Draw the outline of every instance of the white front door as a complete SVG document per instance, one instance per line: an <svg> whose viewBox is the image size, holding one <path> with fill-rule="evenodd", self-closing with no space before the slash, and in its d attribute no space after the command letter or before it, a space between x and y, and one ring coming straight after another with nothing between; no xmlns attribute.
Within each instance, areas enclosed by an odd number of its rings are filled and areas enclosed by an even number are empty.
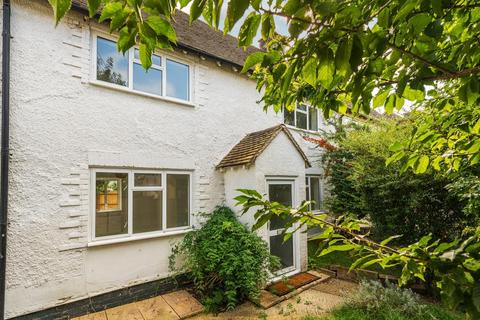
<svg viewBox="0 0 480 320"><path fill-rule="evenodd" d="M284 236L282 232L288 219L282 219L276 216L274 216L269 223L269 238L270 252L271 254L280 258L281 265L280 269L275 272L276 276L282 275L289 272L296 270L296 255L297 235L295 234L288 240L284 242ZM267 180L268 192L269 201L274 201L290 207L294 205L294 180Z"/></svg>

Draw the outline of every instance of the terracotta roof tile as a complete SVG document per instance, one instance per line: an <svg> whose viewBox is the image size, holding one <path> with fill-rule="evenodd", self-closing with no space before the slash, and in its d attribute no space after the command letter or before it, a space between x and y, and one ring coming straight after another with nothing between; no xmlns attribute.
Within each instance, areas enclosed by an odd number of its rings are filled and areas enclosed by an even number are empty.
<svg viewBox="0 0 480 320"><path fill-rule="evenodd" d="M311 166L307 157L293 137L288 129L285 125L281 124L270 128L248 134L236 145L230 151L221 161L216 167L217 169L235 166L244 165L249 166L254 164L256 159L282 130L287 136L304 160L307 168Z"/></svg>
<svg viewBox="0 0 480 320"><path fill-rule="evenodd" d="M199 20L195 21L190 27L189 20L189 15L177 9L174 19L175 20L173 24L176 31L178 40L177 42L179 46L185 49L189 49L204 55L211 56L238 66L243 66L245 60L249 54L256 51L260 51L260 49L252 46L245 50L238 47L238 39L230 35L223 35L222 32L213 30L209 25ZM88 10L87 0L72 0L72 7L84 11Z"/></svg>

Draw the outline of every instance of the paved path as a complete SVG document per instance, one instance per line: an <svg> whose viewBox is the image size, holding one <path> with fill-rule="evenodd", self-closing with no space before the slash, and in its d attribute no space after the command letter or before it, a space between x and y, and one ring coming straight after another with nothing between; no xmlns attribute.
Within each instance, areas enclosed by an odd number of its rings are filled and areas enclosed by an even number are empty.
<svg viewBox="0 0 480 320"><path fill-rule="evenodd" d="M183 319L203 311L203 306L192 296L186 290L181 290L175 292L140 301L120 306L80 317L72 320L170 320Z"/></svg>
<svg viewBox="0 0 480 320"><path fill-rule="evenodd" d="M347 281L332 278L311 288L304 291L293 297L265 310L256 306L252 302L247 302L230 311L214 315L199 314L189 319L196 320L205 320L226 319L230 320L251 319L285 320L288 319L301 319L307 316L324 316L328 314L331 309L341 304L348 293L357 288L357 284Z"/></svg>
<svg viewBox="0 0 480 320"><path fill-rule="evenodd" d="M230 319L234 320L247 319L270 319L274 320L287 319L301 319L307 316L324 316L333 308L342 303L345 295L356 289L357 285L352 282L331 278L304 291L266 310L262 309L250 302L246 302L233 310L215 315L201 313L204 309L199 302L185 290L178 291L149 299L124 305L73 319L74 320L171 320L188 318L194 320Z"/></svg>

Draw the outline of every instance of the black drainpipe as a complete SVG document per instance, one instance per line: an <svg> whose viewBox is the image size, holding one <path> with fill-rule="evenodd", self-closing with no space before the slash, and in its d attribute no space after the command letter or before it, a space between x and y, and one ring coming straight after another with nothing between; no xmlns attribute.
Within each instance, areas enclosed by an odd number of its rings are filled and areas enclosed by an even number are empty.
<svg viewBox="0 0 480 320"><path fill-rule="evenodd" d="M8 198L9 146L9 106L10 64L10 0L3 0L3 18L2 41L2 113L1 136L1 149L0 182L0 246L1 250L0 255L0 319L3 320L5 316L6 271L7 228Z"/></svg>

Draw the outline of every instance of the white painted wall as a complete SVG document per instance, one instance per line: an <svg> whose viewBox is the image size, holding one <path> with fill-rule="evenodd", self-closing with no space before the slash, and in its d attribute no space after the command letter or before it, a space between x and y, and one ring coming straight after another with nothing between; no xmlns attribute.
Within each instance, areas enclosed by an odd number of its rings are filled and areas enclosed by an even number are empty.
<svg viewBox="0 0 480 320"><path fill-rule="evenodd" d="M260 98L253 82L224 67L219 69L214 62L202 61L197 56L180 54L181 58L189 60L194 68L194 108L97 86L91 84L91 58L90 46L92 22L85 22L81 14L73 12L55 29L51 10L43 0L14 0L12 5L11 112L11 148L7 278L7 317L28 313L134 284L168 276L167 261L172 241L178 240L179 236L159 238L93 248L88 248L90 204L90 167L131 167L155 169L193 169L193 212L210 210L230 197L225 195L223 174L215 170L215 164L247 133L263 129L281 122L281 116L269 111L267 115L256 102ZM257 160L263 174L270 174L271 157ZM299 173L300 192L305 189Z"/></svg>

